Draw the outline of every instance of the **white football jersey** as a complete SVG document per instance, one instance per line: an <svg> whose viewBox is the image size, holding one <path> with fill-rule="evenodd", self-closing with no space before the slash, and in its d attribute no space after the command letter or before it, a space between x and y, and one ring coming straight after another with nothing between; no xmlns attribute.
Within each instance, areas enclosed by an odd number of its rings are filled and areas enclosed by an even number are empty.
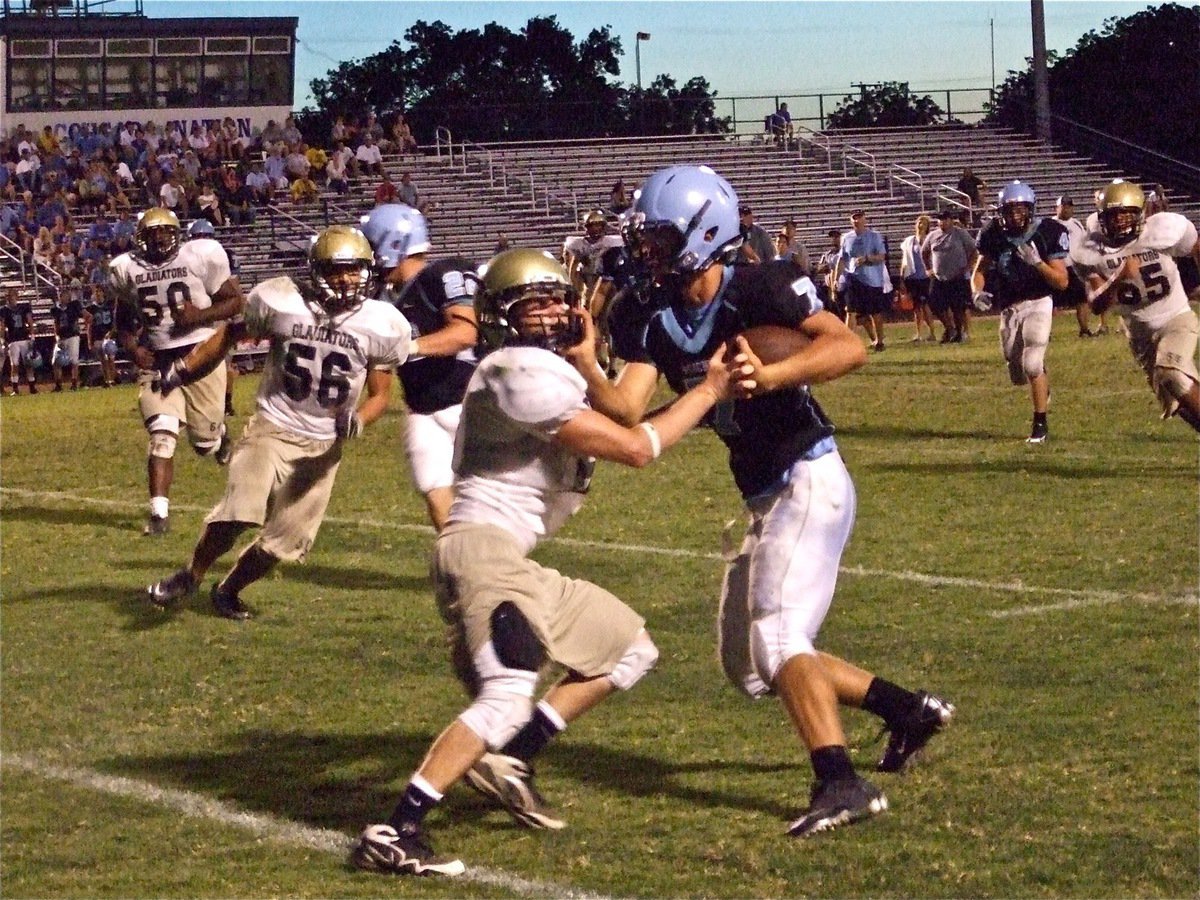
<svg viewBox="0 0 1200 900"><path fill-rule="evenodd" d="M1119 247L1107 246L1099 230L1093 230L1080 241L1071 243L1070 263L1086 285L1088 274L1098 275L1106 281L1131 257L1137 257L1140 266L1136 279L1120 281L1114 287L1118 308L1122 315L1139 321L1152 329L1160 327L1189 308L1187 296L1183 288L1174 258L1190 254L1197 241L1197 228L1185 217L1176 213L1163 212L1146 219L1138 236L1133 240Z"/></svg>
<svg viewBox="0 0 1200 900"><path fill-rule="evenodd" d="M581 264L586 273L593 274L598 271L600 260L604 253L615 247L621 247L625 244L619 235L611 234L606 234L596 241L591 241L584 235L576 235L567 237L563 247L564 259L566 254L572 254L577 262Z"/></svg>
<svg viewBox="0 0 1200 900"><path fill-rule="evenodd" d="M212 298L231 276L228 254L216 240L203 238L184 242L172 258L158 265L152 264L131 252L122 254L110 262L109 281L120 302L134 304L138 309L152 350L158 351L195 344L212 335L215 329L211 324L182 331L176 330L173 315L185 300L201 310L212 306Z"/></svg>
<svg viewBox="0 0 1200 900"><path fill-rule="evenodd" d="M513 535L527 554L541 538L552 535L580 506L590 482L595 460L578 455L552 441L559 428L586 408L586 382L574 367L550 351L532 347L509 347L484 356L468 385L455 444L454 467L457 478L449 522L491 523Z"/></svg>
<svg viewBox="0 0 1200 900"><path fill-rule="evenodd" d="M356 407L369 369L389 370L407 361L411 340L411 327L402 314L389 304L369 298L353 310L331 317L314 304L306 302L295 284L289 277L278 277L258 284L248 296L244 316L249 337L270 340L270 349L255 404L260 415L279 426L299 435L319 440L334 439L337 414L347 407Z"/></svg>

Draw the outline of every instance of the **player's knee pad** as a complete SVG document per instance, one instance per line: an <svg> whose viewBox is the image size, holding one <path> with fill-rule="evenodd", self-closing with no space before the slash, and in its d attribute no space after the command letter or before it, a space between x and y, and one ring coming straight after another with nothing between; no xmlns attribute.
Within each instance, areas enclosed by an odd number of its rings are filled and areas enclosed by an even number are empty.
<svg viewBox="0 0 1200 900"><path fill-rule="evenodd" d="M537 672L547 657L545 649L520 609L512 602L506 601L497 606L493 612L490 620L492 639L496 655L502 665L507 668Z"/></svg>
<svg viewBox="0 0 1200 900"><path fill-rule="evenodd" d="M225 433L225 425L222 423L219 428L216 436L212 438L199 438L189 431L188 435L190 444L193 450L198 456L205 457L214 454L220 446Z"/></svg>
<svg viewBox="0 0 1200 900"><path fill-rule="evenodd" d="M176 450L177 442L177 436L169 432L159 431L152 431L149 437L148 454L151 458L172 459Z"/></svg>
<svg viewBox="0 0 1200 900"><path fill-rule="evenodd" d="M537 681L537 671L506 666L500 659L493 641L489 641L474 655L473 664L479 678L480 687L472 705L459 716L459 720L484 741L492 751L504 746L531 718L533 709L533 697Z"/></svg>
<svg viewBox="0 0 1200 900"><path fill-rule="evenodd" d="M1020 365L1023 378L1022 383L1026 383L1042 375L1045 370L1045 346L1026 347L1021 356Z"/></svg>
<svg viewBox="0 0 1200 900"><path fill-rule="evenodd" d="M644 628L631 644L608 677L616 688L623 691L631 689L648 672L653 668L659 658L659 651Z"/></svg>

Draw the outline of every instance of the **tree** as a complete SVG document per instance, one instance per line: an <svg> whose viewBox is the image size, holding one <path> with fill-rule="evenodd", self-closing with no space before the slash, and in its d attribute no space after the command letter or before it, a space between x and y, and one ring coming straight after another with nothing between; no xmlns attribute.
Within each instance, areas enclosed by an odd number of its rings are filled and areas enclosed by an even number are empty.
<svg viewBox="0 0 1200 900"><path fill-rule="evenodd" d="M831 129L845 128L888 127L938 124L945 121L945 112L928 96L919 96L912 93L907 83L895 82L885 82L874 85L861 85L859 95L849 95L843 98L842 102L827 118L827 127Z"/></svg>
<svg viewBox="0 0 1200 900"><path fill-rule="evenodd" d="M335 115L360 117L371 109L382 115L402 109L419 141L430 142L437 127L446 126L456 138L476 141L581 137L636 133L639 116L654 133L692 133L721 127L714 114L713 94L704 78L692 78L680 89L669 76L661 76L641 97L615 81L623 48L608 26L594 29L579 42L551 16L531 18L518 33L492 22L481 29L454 31L444 23L418 21L384 51L361 60L345 62L310 84L316 107L302 110L298 118L308 134L322 142ZM639 98L647 105L634 108Z"/></svg>
<svg viewBox="0 0 1200 900"><path fill-rule="evenodd" d="M1100 32L1088 31L1065 55L1050 54L1047 63L1052 113L1187 162L1200 162L1200 64L1200 7L1168 3L1123 18L1106 19ZM1030 131L1034 124L1032 61L1028 60L1025 72L1010 71L988 112L987 122Z"/></svg>

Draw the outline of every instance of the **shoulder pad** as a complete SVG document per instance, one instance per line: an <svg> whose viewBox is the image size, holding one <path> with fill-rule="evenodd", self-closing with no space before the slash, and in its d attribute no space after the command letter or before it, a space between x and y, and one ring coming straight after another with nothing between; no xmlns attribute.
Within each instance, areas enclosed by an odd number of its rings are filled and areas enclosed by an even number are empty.
<svg viewBox="0 0 1200 900"><path fill-rule="evenodd" d="M494 352L485 357L479 367L479 375L496 399L498 407L507 416L519 423L546 425L556 428L568 421L585 407L586 382L574 367L550 351L531 347L511 347Z"/></svg>
<svg viewBox="0 0 1200 900"><path fill-rule="evenodd" d="M1197 241L1197 229L1190 220L1180 214L1168 212L1160 212L1146 219L1138 242L1142 247L1166 252L1172 255L1186 255Z"/></svg>

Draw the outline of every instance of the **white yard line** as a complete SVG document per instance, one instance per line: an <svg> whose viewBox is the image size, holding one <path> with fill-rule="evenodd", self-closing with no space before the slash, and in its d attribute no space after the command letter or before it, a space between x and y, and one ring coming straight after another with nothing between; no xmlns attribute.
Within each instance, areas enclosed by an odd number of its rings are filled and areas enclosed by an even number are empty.
<svg viewBox="0 0 1200 900"><path fill-rule="evenodd" d="M0 759L0 764L44 779L67 782L77 787L113 796L125 797L179 813L188 818L203 820L246 831L261 839L291 847L320 851L343 858L347 855L352 839L341 832L309 826L265 814L249 812L196 792L160 787L145 781L107 774L91 769L56 764L35 755L6 753ZM460 879L502 889L521 897L577 898L581 900L603 900L602 896L558 884L526 879L501 870L469 866Z"/></svg>
<svg viewBox="0 0 1200 900"><path fill-rule="evenodd" d="M1078 608L1114 604L1133 604L1157 606L1200 606L1200 596L1194 594L1168 595L1158 593L1058 588L1027 584L1021 581L999 582L905 571L870 569L858 566L841 566L841 574L855 577L878 578L919 584L930 587L960 587L1035 597L1065 598L1051 603L987 611L986 615L993 618L1006 618L1070 610ZM720 553L648 545L619 543L563 537L552 539L561 545L626 553L721 561ZM0 495L40 500L51 500L139 511L145 505L139 501L112 500L56 491L39 491L5 487L0 489ZM429 525L331 516L325 520L332 524L431 534L433 530ZM208 507L174 504L174 509L189 512L207 512Z"/></svg>

